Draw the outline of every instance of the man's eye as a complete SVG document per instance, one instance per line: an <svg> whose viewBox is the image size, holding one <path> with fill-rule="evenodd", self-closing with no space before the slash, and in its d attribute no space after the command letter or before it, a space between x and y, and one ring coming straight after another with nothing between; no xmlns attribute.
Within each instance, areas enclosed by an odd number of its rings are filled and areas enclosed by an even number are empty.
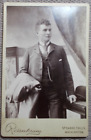
<svg viewBox="0 0 91 140"><path fill-rule="evenodd" d="M44 29L45 33L47 31L51 32L51 29Z"/></svg>
<svg viewBox="0 0 91 140"><path fill-rule="evenodd" d="M45 33L47 30L48 29L44 29Z"/></svg>

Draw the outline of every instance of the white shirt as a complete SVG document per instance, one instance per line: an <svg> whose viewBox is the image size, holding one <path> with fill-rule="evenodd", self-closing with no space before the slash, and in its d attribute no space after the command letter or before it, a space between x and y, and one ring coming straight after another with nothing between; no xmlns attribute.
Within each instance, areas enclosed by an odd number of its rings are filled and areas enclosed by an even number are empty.
<svg viewBox="0 0 91 140"><path fill-rule="evenodd" d="M50 51L50 45L47 45L51 42L47 42L46 45L41 42L40 41L39 46L40 50L43 55L47 55L47 57Z"/></svg>

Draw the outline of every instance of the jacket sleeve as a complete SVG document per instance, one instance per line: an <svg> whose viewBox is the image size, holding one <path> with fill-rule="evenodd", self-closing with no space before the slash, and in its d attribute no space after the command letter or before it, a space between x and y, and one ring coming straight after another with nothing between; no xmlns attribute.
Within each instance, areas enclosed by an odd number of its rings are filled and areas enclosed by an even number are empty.
<svg viewBox="0 0 91 140"><path fill-rule="evenodd" d="M20 68L19 73L23 73L21 72L25 73L28 73L29 61L29 50L27 49L23 57L22 63Z"/></svg>
<svg viewBox="0 0 91 140"><path fill-rule="evenodd" d="M68 96L71 95L75 94L74 93L74 85L72 75L69 64L67 58L66 54L63 48L62 50L63 63L64 73L64 78L65 86Z"/></svg>

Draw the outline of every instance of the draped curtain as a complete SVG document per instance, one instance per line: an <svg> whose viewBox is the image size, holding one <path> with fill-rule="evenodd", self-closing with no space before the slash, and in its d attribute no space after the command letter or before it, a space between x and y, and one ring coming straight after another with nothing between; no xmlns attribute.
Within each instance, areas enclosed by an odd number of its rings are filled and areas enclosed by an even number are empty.
<svg viewBox="0 0 91 140"><path fill-rule="evenodd" d="M38 40L37 37L35 29L35 25L38 20L42 18L45 18L50 20L52 24L52 36L51 41L56 44L59 45L64 46L65 51L66 51L71 68L75 85L75 87L79 85L85 85L85 74L86 56L86 11L85 7L69 6L62 7L56 6L53 7L49 6L37 7L39 6L8 6L7 9L7 28L6 43L6 47L12 47L16 46L22 48L27 48L32 46L37 43ZM12 78L10 79L10 77L8 73L7 74L7 80L9 79L12 83ZM15 66L12 66L12 69L14 69ZM70 49L72 50L70 53ZM76 53L76 57L74 57L75 55ZM78 60L76 63L76 59ZM6 65L8 65L9 61ZM15 75L14 73L13 78ZM79 66L78 64L79 61ZM79 78L80 76L80 80Z"/></svg>
<svg viewBox="0 0 91 140"><path fill-rule="evenodd" d="M55 20L60 32L61 32L64 38L66 39L70 46L74 51L80 59L83 64L86 65L86 8L84 7L80 7L74 6L76 7L70 6L66 6L68 7L56 7L52 8L52 10L54 17Z"/></svg>

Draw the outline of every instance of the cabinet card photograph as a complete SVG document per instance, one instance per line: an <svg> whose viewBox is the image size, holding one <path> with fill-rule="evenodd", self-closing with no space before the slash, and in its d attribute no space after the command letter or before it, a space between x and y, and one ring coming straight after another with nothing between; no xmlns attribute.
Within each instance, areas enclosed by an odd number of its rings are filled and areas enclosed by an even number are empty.
<svg viewBox="0 0 91 140"><path fill-rule="evenodd" d="M7 137L86 137L88 134L88 69L89 39L89 4L82 4L72 3L68 4L56 3L32 3L10 2L5 2L4 5L3 37L3 52L2 83L2 117L1 132L2 136Z"/></svg>

